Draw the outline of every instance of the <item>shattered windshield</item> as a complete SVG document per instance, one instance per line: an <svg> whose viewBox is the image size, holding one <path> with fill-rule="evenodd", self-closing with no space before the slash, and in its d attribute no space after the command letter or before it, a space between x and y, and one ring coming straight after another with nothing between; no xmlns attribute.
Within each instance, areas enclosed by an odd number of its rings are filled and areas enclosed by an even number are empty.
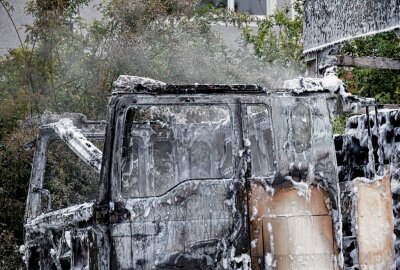
<svg viewBox="0 0 400 270"><path fill-rule="evenodd" d="M144 105L129 108L126 114L122 159L122 178L121 189L123 197L144 197L161 195L183 181L193 179L212 179L227 178L231 176L233 171L232 158L232 134L231 113L227 105L198 105L194 106L180 105L170 105L148 106Z"/></svg>

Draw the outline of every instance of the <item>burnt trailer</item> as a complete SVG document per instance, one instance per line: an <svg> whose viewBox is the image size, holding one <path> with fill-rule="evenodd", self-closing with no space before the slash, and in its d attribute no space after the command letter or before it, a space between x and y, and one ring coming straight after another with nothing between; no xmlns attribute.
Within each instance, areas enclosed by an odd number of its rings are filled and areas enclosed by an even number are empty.
<svg viewBox="0 0 400 270"><path fill-rule="evenodd" d="M325 80L295 80L289 83L292 89L269 90L255 85L171 85L145 78L123 75L114 83L106 122L92 122L79 115L47 116L38 135L27 204L25 227L25 244L21 248L28 269L343 269L348 253L343 257L343 239L354 244L363 243L361 238L343 238L341 202L336 154L331 122L339 110L353 110L373 104L373 101L359 99L344 92L343 86L328 75ZM100 177L95 177L96 197L81 195L81 188L67 195L53 194L52 187L45 182L53 177L46 174L46 160L50 142L63 140ZM382 261L390 265L393 260L394 244L390 242L387 253L369 265L374 269L391 269L377 268ZM51 203L53 196L67 197L65 202L53 208ZM98 140L105 142L102 153L95 148ZM392 236L390 228L380 233ZM369 246L362 250L368 252Z"/></svg>

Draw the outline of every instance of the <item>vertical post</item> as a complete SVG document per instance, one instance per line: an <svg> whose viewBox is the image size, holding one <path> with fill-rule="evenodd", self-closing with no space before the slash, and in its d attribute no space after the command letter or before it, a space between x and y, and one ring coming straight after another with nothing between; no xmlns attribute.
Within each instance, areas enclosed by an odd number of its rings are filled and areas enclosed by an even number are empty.
<svg viewBox="0 0 400 270"><path fill-rule="evenodd" d="M52 138L51 133L47 130L45 130L40 132L37 138L36 143L36 147L33 159L33 161L30 180L30 184L27 199L26 209L25 214L25 221L32 219L36 217L42 213L42 194L34 190L38 188L43 189L44 185L44 181L45 171L47 159L47 150Z"/></svg>
<svg viewBox="0 0 400 270"><path fill-rule="evenodd" d="M290 11L291 19L294 20L296 13L294 8L294 4L295 0L291 0L290 2L291 6L290 7Z"/></svg>
<svg viewBox="0 0 400 270"><path fill-rule="evenodd" d="M227 3L228 7L228 10L234 11L235 10L234 5L234 1L236 0L228 0Z"/></svg>
<svg viewBox="0 0 400 270"><path fill-rule="evenodd" d="M272 15L275 10L276 10L277 6L277 0L266 0L267 2L266 1L267 11L267 15Z"/></svg>

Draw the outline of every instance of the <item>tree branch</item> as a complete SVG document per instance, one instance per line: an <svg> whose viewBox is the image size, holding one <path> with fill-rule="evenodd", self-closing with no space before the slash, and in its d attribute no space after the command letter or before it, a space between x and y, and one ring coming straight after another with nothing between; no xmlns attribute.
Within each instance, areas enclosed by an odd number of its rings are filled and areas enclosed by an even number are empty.
<svg viewBox="0 0 400 270"><path fill-rule="evenodd" d="M14 21L9 10L8 11L7 6L4 2L4 0L0 0L1 5L2 5L6 12L14 28L19 40L21 47L24 47L24 45L22 41L21 37Z"/></svg>

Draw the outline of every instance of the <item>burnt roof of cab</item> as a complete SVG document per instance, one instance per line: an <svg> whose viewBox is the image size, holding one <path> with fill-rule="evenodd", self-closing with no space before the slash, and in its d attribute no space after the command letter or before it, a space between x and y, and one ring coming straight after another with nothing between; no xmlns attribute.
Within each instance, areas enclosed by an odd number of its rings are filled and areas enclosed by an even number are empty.
<svg viewBox="0 0 400 270"><path fill-rule="evenodd" d="M262 87L257 85L223 84L194 84L176 85L168 84L148 78L134 76L122 75L113 83L113 94L128 94L132 93L143 94L202 94L225 93L236 93L240 92L253 93L262 93L267 91Z"/></svg>
<svg viewBox="0 0 400 270"><path fill-rule="evenodd" d="M153 95L170 94L228 94L230 93L255 94L270 93L267 89L261 86L254 84L189 84L177 85L167 84L163 82L143 77L125 75L121 75L113 84L113 88L112 95L135 94L149 94ZM276 89L276 92L281 92L290 93L298 95L307 92L326 92L326 90L310 91L287 89Z"/></svg>

